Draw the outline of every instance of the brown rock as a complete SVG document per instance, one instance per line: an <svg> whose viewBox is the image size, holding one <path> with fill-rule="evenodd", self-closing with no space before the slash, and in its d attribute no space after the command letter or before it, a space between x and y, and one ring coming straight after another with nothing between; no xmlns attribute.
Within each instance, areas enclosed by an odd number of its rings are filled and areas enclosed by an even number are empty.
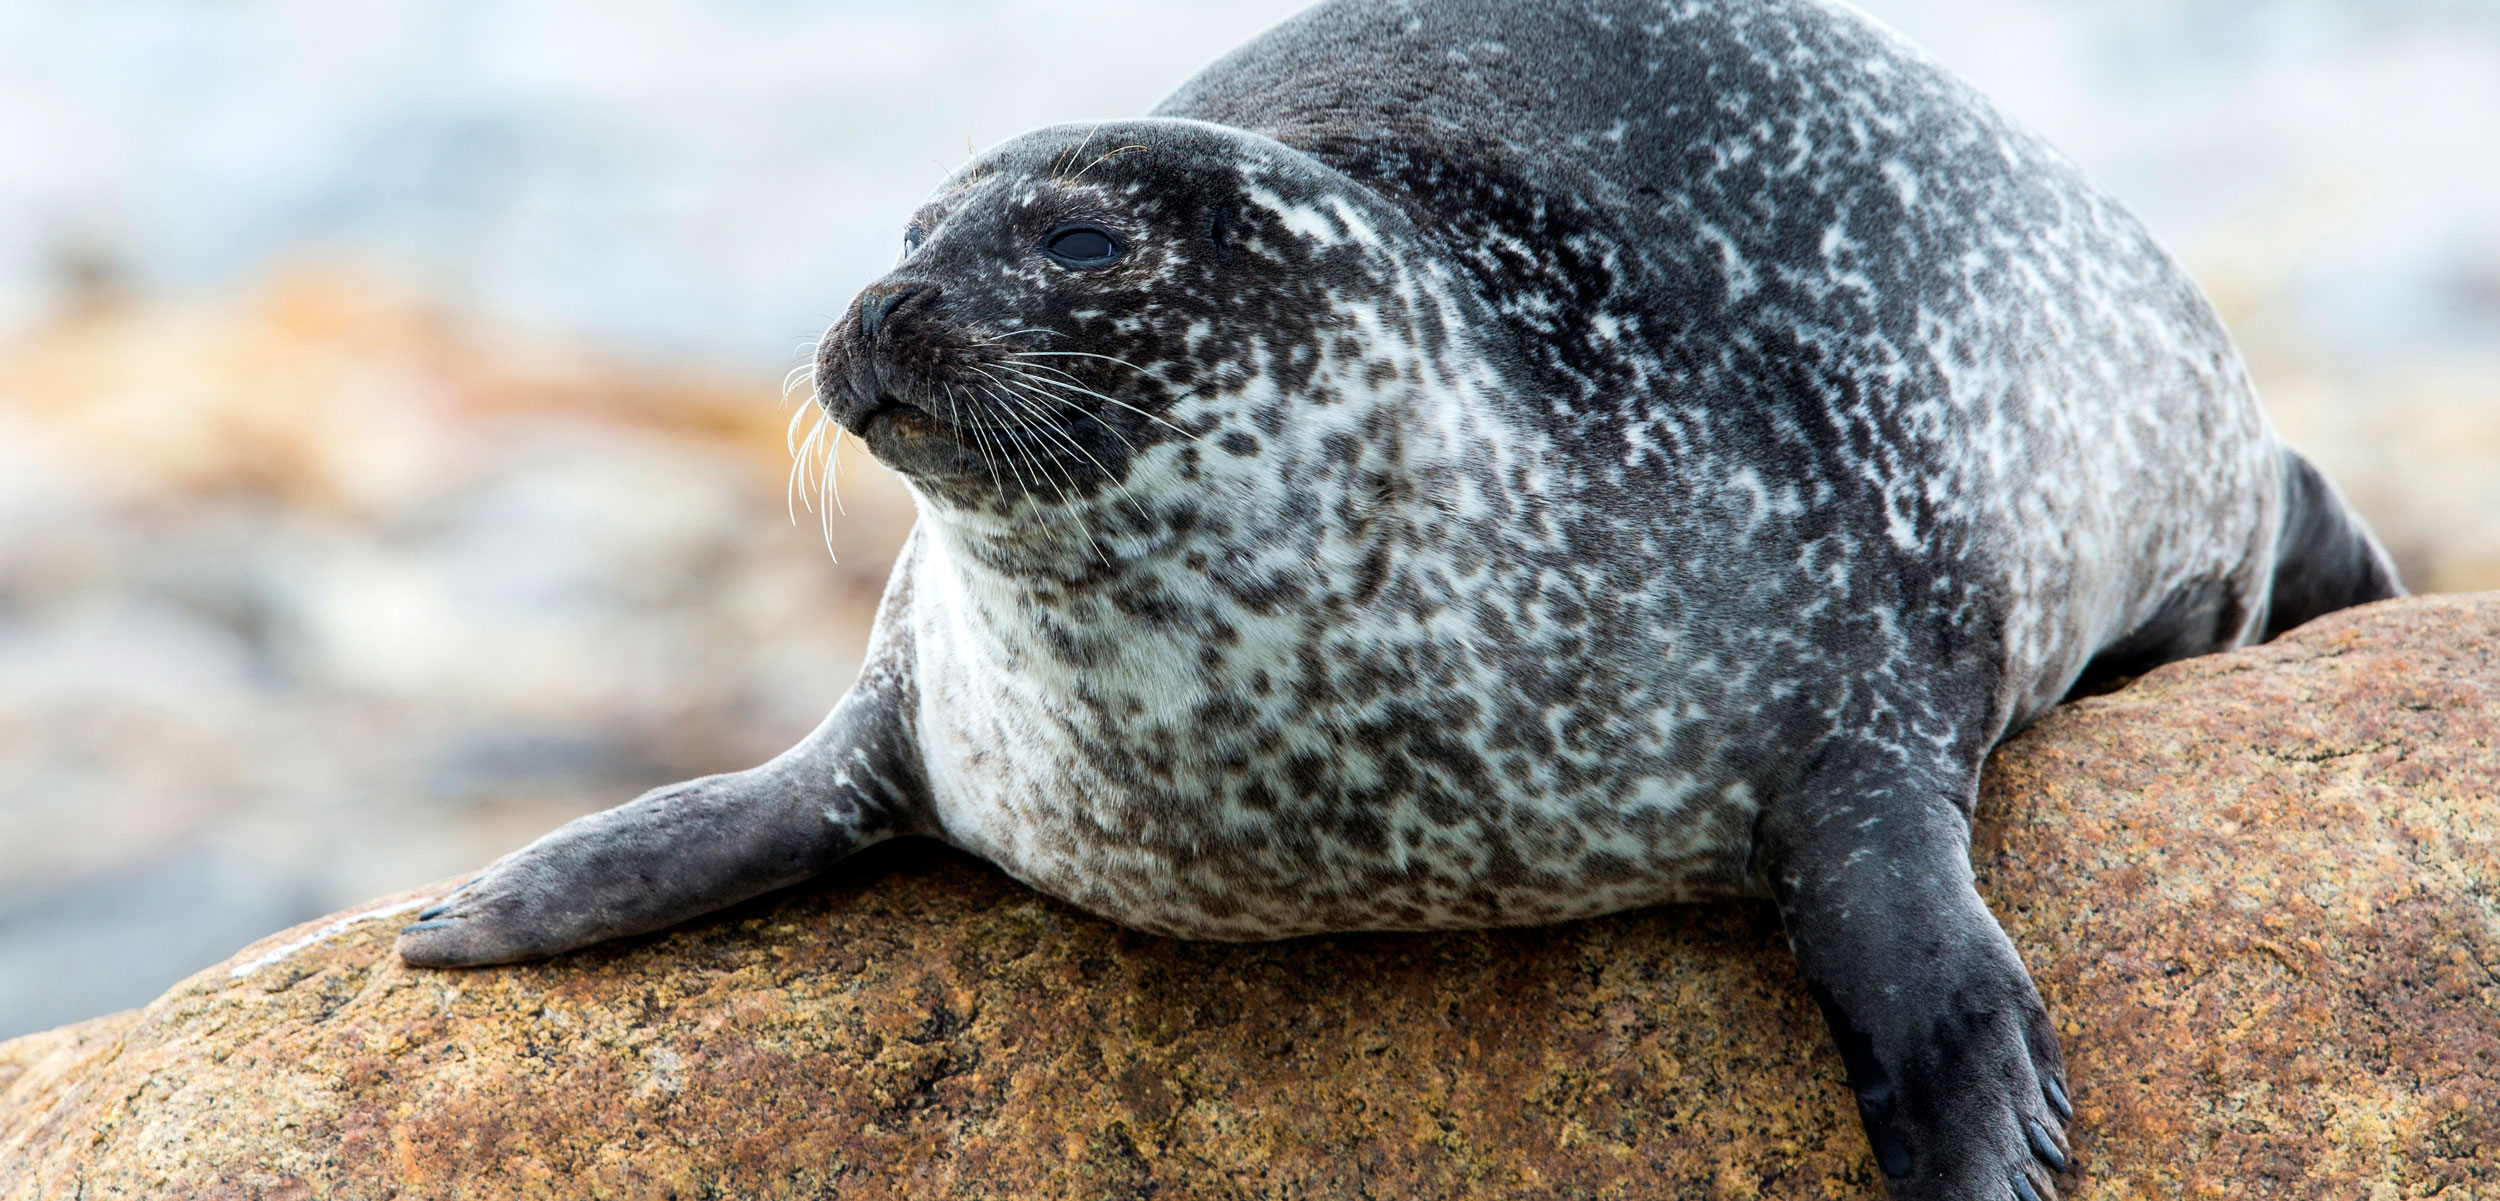
<svg viewBox="0 0 2500 1201"><path fill-rule="evenodd" d="M1555 928L1437 936L1353 936L1251 946L1168 943L1085 918L950 852L898 846L819 886L679 931L542 965L461 973L411 972L388 954L395 918L347 919L272 936L141 1010L0 1045L0 1198L1022 1197L1121 1198L1835 1198L1879 1195L1837 1065L1766 906L1725 905L1646 912ZM2082 1197L2500 1197L2500 593L2397 602L2326 619L2272 646L2165 668L2122 692L2062 708L1999 753L1982 803L1981 886L2026 952L2065 1031L2081 1117Z"/></svg>

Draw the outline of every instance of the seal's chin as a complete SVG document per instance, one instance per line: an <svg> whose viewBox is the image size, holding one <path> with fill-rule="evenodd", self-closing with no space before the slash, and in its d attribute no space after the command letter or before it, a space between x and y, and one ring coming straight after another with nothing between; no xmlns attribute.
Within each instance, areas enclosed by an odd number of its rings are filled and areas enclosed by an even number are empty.
<svg viewBox="0 0 2500 1201"><path fill-rule="evenodd" d="M944 478L967 474L979 470L980 462L956 427L927 410L888 394L880 394L874 403L855 412L837 415L842 425L863 442L874 457L887 466L907 476Z"/></svg>

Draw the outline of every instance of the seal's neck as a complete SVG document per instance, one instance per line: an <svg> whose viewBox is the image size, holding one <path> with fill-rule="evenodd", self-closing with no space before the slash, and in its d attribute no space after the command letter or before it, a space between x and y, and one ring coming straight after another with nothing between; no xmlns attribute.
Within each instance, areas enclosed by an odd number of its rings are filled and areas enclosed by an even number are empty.
<svg viewBox="0 0 2500 1201"><path fill-rule="evenodd" d="M1388 607L1419 621L1458 604L1513 540L1530 504L1504 476L1519 447L1468 399L1419 389L1366 407L1316 411L1298 428L1261 427L1257 447L1183 446L1143 457L1138 472L1073 512L969 513L924 499L925 538L915 563L915 607L976 674L1042 692L1119 693L1183 705L1192 696L1298 670L1290 655L1319 629L1344 627Z"/></svg>

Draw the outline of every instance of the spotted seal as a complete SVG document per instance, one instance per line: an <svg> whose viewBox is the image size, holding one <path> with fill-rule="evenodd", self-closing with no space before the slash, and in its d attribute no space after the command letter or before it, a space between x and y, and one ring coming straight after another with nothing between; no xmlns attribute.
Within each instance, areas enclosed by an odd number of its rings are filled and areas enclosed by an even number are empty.
<svg viewBox="0 0 2500 1201"><path fill-rule="evenodd" d="M2072 1114L2057 1040L2020 958L1975 892L1966 847L1985 753L2067 694L2173 659L2257 641L2324 611L2398 592L2387 558L2323 479L2270 432L2223 327L2195 286L2119 205L1959 80L1854 10L1819 0L1330 0L1231 53L1140 120L1047 128L1002 144L955 173L910 221L900 264L859 296L821 348L817 402L911 484L921 518L885 593L863 676L807 741L761 768L679 784L566 826L504 859L406 929L400 950L415 965L504 963L659 927L808 877L868 843L903 834L943 838L1074 904L1136 927L1195 939L1539 923L1697 897L1770 896L1845 1063L1877 1161L1899 1197L2035 1199L2053 1194Z"/></svg>

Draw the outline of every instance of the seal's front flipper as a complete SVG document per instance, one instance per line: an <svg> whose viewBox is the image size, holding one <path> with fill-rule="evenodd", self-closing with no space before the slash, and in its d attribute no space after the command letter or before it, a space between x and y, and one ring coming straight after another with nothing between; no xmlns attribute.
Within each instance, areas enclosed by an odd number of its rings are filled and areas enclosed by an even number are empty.
<svg viewBox="0 0 2500 1201"><path fill-rule="evenodd" d="M2025 966L1973 887L1965 809L1974 787L1969 770L1903 767L1887 754L1869 751L1860 764L1824 772L1765 812L1756 852L1778 902L1804 977L1830 1024L1878 1164L1898 1198L1940 1201L2048 1201L2056 1196L2054 1177L2069 1166L2064 1124L2072 1117L2059 1045Z"/></svg>
<svg viewBox="0 0 2500 1201"><path fill-rule="evenodd" d="M665 786L619 807L575 820L494 864L401 931L397 949L409 964L426 967L476 966L542 957L614 938L652 931L807 879L860 848L916 828L916 770L909 768L894 710L856 689L805 743L762 767Z"/></svg>

